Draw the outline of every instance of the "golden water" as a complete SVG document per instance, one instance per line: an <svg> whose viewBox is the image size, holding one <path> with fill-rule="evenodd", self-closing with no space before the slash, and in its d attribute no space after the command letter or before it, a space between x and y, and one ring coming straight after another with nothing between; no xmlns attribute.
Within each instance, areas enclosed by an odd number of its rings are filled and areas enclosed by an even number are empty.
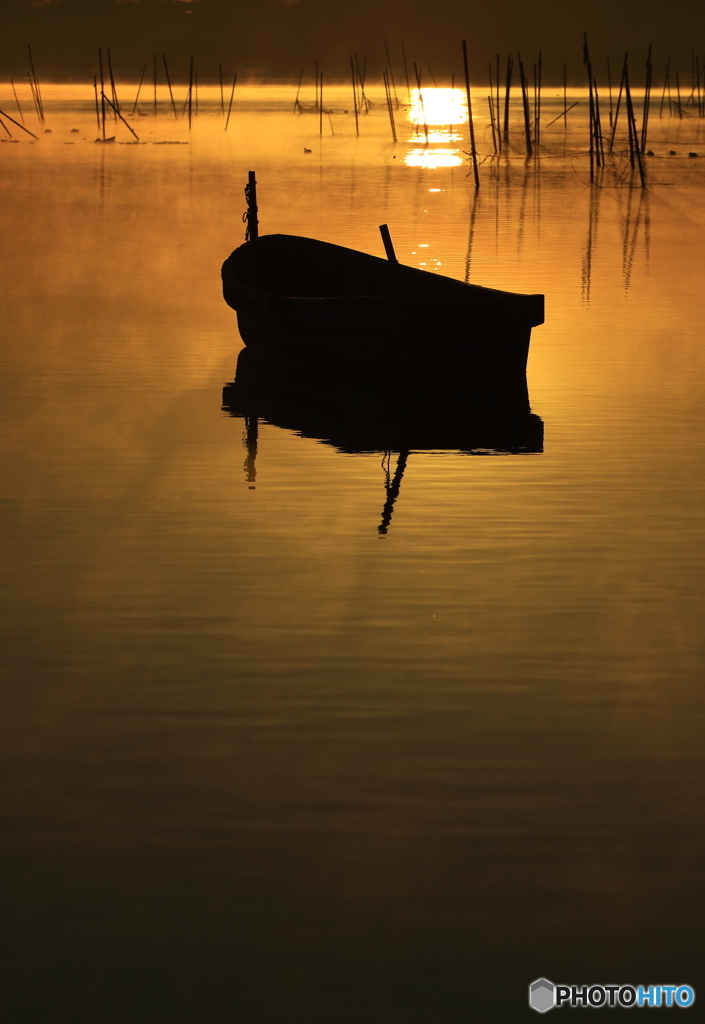
<svg viewBox="0 0 705 1024"><path fill-rule="evenodd" d="M145 144L98 144L89 89L47 98L47 127L38 142L0 145L0 262L4 332L2 417L4 713L2 717L6 990L12 1021L414 1023L524 1020L529 981L702 984L705 486L703 482L705 161L697 120L654 119L648 190L589 186L582 121L545 130L542 160L524 163L519 132L511 162L484 161L477 198L468 175L466 124L429 145L460 156L455 165L431 167L425 137L399 114L399 142L392 144L385 107L362 117L359 141L342 91L320 139L317 115L292 116L288 90L239 92L227 134L212 94L194 121L128 117ZM244 424L221 411L221 385L232 379L240 343L234 314L220 298L219 264L242 239L243 188L249 168L258 171L261 230L309 235L383 255L376 225L388 222L399 258L464 280L546 295L546 324L533 331L528 376L532 410L544 421L544 451L531 455L411 452L387 536L377 533L386 490L381 454L350 454L270 424L260 424L254 489L245 476ZM483 157L492 141L477 115Z"/></svg>

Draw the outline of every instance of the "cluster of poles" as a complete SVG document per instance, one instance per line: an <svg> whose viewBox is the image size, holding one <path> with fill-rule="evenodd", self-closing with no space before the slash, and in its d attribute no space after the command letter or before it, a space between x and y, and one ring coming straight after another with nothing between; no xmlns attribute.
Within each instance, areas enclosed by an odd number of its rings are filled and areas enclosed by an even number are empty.
<svg viewBox="0 0 705 1024"><path fill-rule="evenodd" d="M39 80L35 70L31 49L28 44L28 51L30 71L26 72L37 118L41 125L46 124L43 103ZM36 135L25 127L25 120L16 89L14 78L9 78L18 112L21 119L21 124L4 111L0 109L0 125L8 137L12 139L12 133L3 119L9 121L36 140Z"/></svg>
<svg viewBox="0 0 705 1024"><path fill-rule="evenodd" d="M617 98L614 105L611 66L607 58L607 87L609 106L609 131L603 128L602 109L606 108L604 83L601 97L585 34L582 53L588 85L590 181L594 183L598 174L613 155L620 114L626 122L630 168L638 172L641 185L645 187L645 161L653 78L650 46L648 51L640 128L638 127L629 73L628 54L624 56ZM522 133L528 159L540 152L543 66L542 51L533 63L533 87L520 52L507 57L505 69L501 67L499 54L489 65L489 90L487 102L494 155L508 154L517 144L510 142L510 104L513 88L519 93L522 116ZM199 112L199 77L191 57L185 98L177 103L165 54L160 63L155 53L150 77L145 63L129 116L144 115L151 109L157 116L158 71L161 63L169 97L169 107L174 119L187 118L189 127ZM659 114L682 119L695 113L700 118L705 117L705 68L693 52L691 93L684 99L683 83L677 70L671 81L670 57L666 65ZM106 121L122 122L138 142L139 136L127 119L116 88L110 49L104 62L102 49L98 51L98 72L93 79L96 119L102 142L114 141L114 135L108 136ZM366 94L367 59L350 56L350 74L356 135L360 135L360 121L375 105ZM389 45L384 39L386 61L382 75L385 101L393 142L398 141L395 113L401 107ZM317 113L319 134L323 134L324 115L333 113L325 108L323 95L324 75L315 62L315 106L304 108L299 100L304 72L302 68L294 103L294 113ZM462 45L465 90L469 117L470 155L476 188L480 182L466 41ZM408 100L411 104L412 80L416 89L424 120L422 68L414 62L411 74L403 42L401 52ZM45 125L44 103L31 49L28 45L29 68L27 76L38 123ZM238 75L234 74L227 99L222 65L219 65L220 109L225 131L229 128ZM20 122L0 109L0 127L11 137L8 121L36 139L26 126L14 79L10 79ZM567 103L567 70L563 63L563 109L545 128L562 119L567 129L569 112L580 102ZM426 64L434 87L439 87L431 67ZM451 76L451 88L455 90L455 75Z"/></svg>
<svg viewBox="0 0 705 1024"><path fill-rule="evenodd" d="M107 71L110 83L106 83L102 53L99 48L99 75L94 76L95 109L98 128L102 133L102 141L111 141L106 135L106 105L111 109L114 121L121 120L138 141L138 136L123 115L115 84L110 52L107 48ZM194 68L194 58L190 57L188 86L186 95L180 112L177 106L166 56L162 55L165 78L170 98L170 105L175 120L185 116L191 129L193 117L199 114L198 75ZM225 117L224 131L228 130L237 80L237 73L233 78L226 115L225 102L225 94L222 65L219 65L220 97L221 112ZM158 84L158 61L156 53L153 58L152 97L149 103L156 117L158 110L157 90ZM132 107L131 116L135 115L138 110L148 66L144 65L141 74L136 95ZM106 84L109 84L111 96L105 95ZM143 99L143 105L147 105Z"/></svg>
<svg viewBox="0 0 705 1024"><path fill-rule="evenodd" d="M609 131L603 129L597 80L594 73L587 40L584 35L583 59L588 75L590 181L594 183L599 170L614 153L620 114L626 121L626 135L631 169L638 171L641 186L645 187L645 158L653 80L653 68L650 46L648 51L640 127L637 127L636 110L629 78L628 53L624 58L616 106L614 100L610 62L607 58L607 74L609 106ZM543 56L540 50L533 66L533 90L521 52L507 57L506 70L501 68L499 54L489 65L489 89L487 104L494 154L510 153L510 107L513 86L519 92L523 123L522 130L527 158L540 153L543 70ZM659 113L663 118L665 106L670 116L685 117L693 107L700 118L705 117L705 64L701 69L699 58L693 53L692 88L687 100L681 100L681 78L675 73L675 100L671 92L670 59L667 63ZM356 135L360 135L360 117L374 105L365 94L365 59L362 64L355 54L350 60L350 78L352 88ZM397 128L393 112L400 107L388 44L384 41L387 63L381 74L392 139L397 142ZM466 94L469 117L470 153L475 184L479 188L478 161L473 119L473 108L466 42L462 42ZM300 74L294 106L295 114L314 109L319 115L319 134L323 133L323 108L323 76L316 63L316 99L314 108L304 108L299 99L304 71ZM567 129L569 114L581 101L568 102L567 68L563 63L563 110L544 127L548 128L562 119ZM424 118L421 68L413 62L413 74L422 116ZM411 103L411 78L403 43L401 48L408 99ZM438 87L432 68L427 65L434 87ZM455 89L455 76L451 77L451 88ZM518 82L514 83L516 67Z"/></svg>

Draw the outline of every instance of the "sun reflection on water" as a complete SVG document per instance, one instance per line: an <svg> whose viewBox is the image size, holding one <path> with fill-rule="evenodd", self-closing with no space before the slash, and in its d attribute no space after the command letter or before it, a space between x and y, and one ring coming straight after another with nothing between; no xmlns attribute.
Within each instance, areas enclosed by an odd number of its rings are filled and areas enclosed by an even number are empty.
<svg viewBox="0 0 705 1024"><path fill-rule="evenodd" d="M468 116L465 96L462 90L453 88L425 88L412 90L408 118L413 126L413 135L407 140L417 145L408 151L404 161L407 166L431 169L458 166L463 163L463 157L459 149L449 148L455 143L461 143L464 137L458 126L468 123ZM418 144L421 138L425 144L422 149Z"/></svg>
<svg viewBox="0 0 705 1024"><path fill-rule="evenodd" d="M411 91L411 104L408 114L409 119L413 125L439 126L447 126L465 124L468 120L467 108L464 94L461 89L441 88L424 88L420 90L416 89Z"/></svg>
<svg viewBox="0 0 705 1024"><path fill-rule="evenodd" d="M463 157L459 150L444 148L424 148L418 147L409 150L403 160L407 166L431 169L458 166L463 163Z"/></svg>

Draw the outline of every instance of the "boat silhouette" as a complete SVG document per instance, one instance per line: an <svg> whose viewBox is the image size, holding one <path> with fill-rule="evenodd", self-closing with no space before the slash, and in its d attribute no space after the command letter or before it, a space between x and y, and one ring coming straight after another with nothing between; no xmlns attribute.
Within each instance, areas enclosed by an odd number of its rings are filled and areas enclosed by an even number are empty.
<svg viewBox="0 0 705 1024"><path fill-rule="evenodd" d="M544 322L543 295L522 295L469 284L319 240L275 233L247 241L230 255L222 269L224 299L237 313L239 330L244 343L257 351L311 364L341 362L369 368L392 367L402 372L461 369L494 374L525 373L532 327Z"/></svg>
<svg viewBox="0 0 705 1024"><path fill-rule="evenodd" d="M387 225L380 226L388 259L311 238L283 234L259 235L255 172L250 172L246 193L248 204L246 241L226 259L222 267L223 298L237 313L239 331L245 345L264 354L286 358L299 365L316 366L342 363L363 368L372 373L388 368L403 374L462 370L495 375L525 374L532 328L544 322L544 295L524 295L465 283L397 262Z"/></svg>

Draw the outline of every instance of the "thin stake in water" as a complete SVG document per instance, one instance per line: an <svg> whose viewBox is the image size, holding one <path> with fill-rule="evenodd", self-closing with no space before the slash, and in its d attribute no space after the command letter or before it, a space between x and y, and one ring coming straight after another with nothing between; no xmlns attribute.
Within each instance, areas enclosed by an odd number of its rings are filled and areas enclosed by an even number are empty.
<svg viewBox="0 0 705 1024"><path fill-rule="evenodd" d="M16 104L23 124L25 123L23 114L16 91L13 79L11 78L10 80Z"/></svg>
<svg viewBox="0 0 705 1024"><path fill-rule="evenodd" d="M479 172L474 130L469 71L466 40L462 40L462 44L464 67L468 111L471 151L475 188L479 189L480 184L479 177Z"/></svg>
<svg viewBox="0 0 705 1024"><path fill-rule="evenodd" d="M97 128L99 132L101 128L100 111L98 100L97 81L96 76L94 74L94 92L95 104L97 123Z"/></svg>
<svg viewBox="0 0 705 1024"><path fill-rule="evenodd" d="M167 82L168 87L171 100L172 107L175 119L178 119L178 116L169 75L167 63L165 55L163 55L163 60Z"/></svg>
<svg viewBox="0 0 705 1024"><path fill-rule="evenodd" d="M117 114L120 110L120 106L117 95L116 90L112 66L111 59L110 49L107 48L108 67L111 87L112 101L111 105L115 113L114 116L114 120L117 121Z"/></svg>
<svg viewBox="0 0 705 1024"><path fill-rule="evenodd" d="M387 105L393 140L396 144L397 139L394 118L394 112L393 108L390 84L387 69L385 68L383 75Z"/></svg>
<svg viewBox="0 0 705 1024"><path fill-rule="evenodd" d="M99 68L101 88L101 118L102 138L104 142L106 137L105 130L106 111L105 108L105 95L104 90L105 86L104 77L102 57L102 51L99 47Z"/></svg>
<svg viewBox="0 0 705 1024"><path fill-rule="evenodd" d="M300 109L299 96L304 72L304 68L302 68L300 74L296 95L294 103L294 113ZM221 72L221 103L222 101L222 70Z"/></svg>
<svg viewBox="0 0 705 1024"><path fill-rule="evenodd" d="M39 82L34 66L31 49L28 43L28 51L32 77L36 94L37 107L38 109L39 119L43 125L45 122L43 104Z"/></svg>
<svg viewBox="0 0 705 1024"><path fill-rule="evenodd" d="M146 70L147 65L144 65L143 68L136 96L131 113L134 115L136 111L143 82L145 76Z"/></svg>
<svg viewBox="0 0 705 1024"><path fill-rule="evenodd" d="M513 68L513 58L508 54L507 63L507 68L505 86L504 132L504 140L507 147L509 142L509 124L510 102L510 96Z"/></svg>
<svg viewBox="0 0 705 1024"><path fill-rule="evenodd" d="M398 110L399 104L396 92L392 63L386 38L384 39L384 43L388 64L388 77L391 83L391 92L393 92L395 105Z"/></svg>
<svg viewBox="0 0 705 1024"><path fill-rule="evenodd" d="M352 56L350 59L351 71L351 75L353 94L354 110L356 133L356 137L359 137L359 128L358 111L357 96L354 64Z"/></svg>
<svg viewBox="0 0 705 1024"><path fill-rule="evenodd" d="M139 138L135 132L120 112L114 106L110 99L106 96L103 96L105 100L114 111L116 118L120 119L130 131L137 141L139 141Z"/></svg>
<svg viewBox="0 0 705 1024"><path fill-rule="evenodd" d="M319 87L319 137L322 137L323 113L323 72L320 72Z"/></svg>
<svg viewBox="0 0 705 1024"><path fill-rule="evenodd" d="M225 124L224 131L227 131L231 113L233 101L237 78L237 72L234 76L231 91L226 121Z"/></svg>
<svg viewBox="0 0 705 1024"><path fill-rule="evenodd" d="M524 116L525 136L526 141L527 157L531 157L533 153L531 137L530 116L530 112L528 94L528 85L520 52L518 56L520 78Z"/></svg>
<svg viewBox="0 0 705 1024"><path fill-rule="evenodd" d="M8 120L36 140L38 140L37 136L24 126L18 122L4 111L0 109L0 115Z"/></svg>
<svg viewBox="0 0 705 1024"><path fill-rule="evenodd" d="M407 88L408 104L411 104L410 88L410 84L408 70L407 61L405 51L405 47L402 41L402 52L405 75L406 82Z"/></svg>

